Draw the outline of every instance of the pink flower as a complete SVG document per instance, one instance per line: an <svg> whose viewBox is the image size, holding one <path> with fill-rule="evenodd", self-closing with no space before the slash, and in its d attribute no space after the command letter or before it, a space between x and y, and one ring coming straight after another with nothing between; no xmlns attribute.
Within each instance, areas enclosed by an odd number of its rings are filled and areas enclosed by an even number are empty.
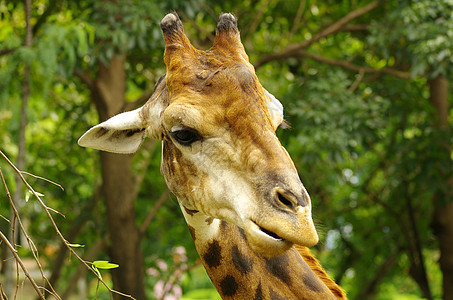
<svg viewBox="0 0 453 300"><path fill-rule="evenodd" d="M181 255L182 256L186 256L186 251L184 247L182 246L177 246L179 247L175 247L173 250L174 253L177 254Z"/></svg>
<svg viewBox="0 0 453 300"><path fill-rule="evenodd" d="M158 259L156 262L157 266L163 271L166 271L168 268L167 264L162 259Z"/></svg>
<svg viewBox="0 0 453 300"><path fill-rule="evenodd" d="M173 256L174 262L178 263L182 262L186 262L187 260L186 251L184 247L182 246L178 246L173 249Z"/></svg>
<svg viewBox="0 0 453 300"><path fill-rule="evenodd" d="M175 296L178 298L182 297L182 290L180 286L178 285L174 285L172 290Z"/></svg>
<svg viewBox="0 0 453 300"><path fill-rule="evenodd" d="M154 294L156 297L157 298L161 298L164 294L164 282L161 280L159 280L154 286Z"/></svg>
<svg viewBox="0 0 453 300"><path fill-rule="evenodd" d="M147 274L153 276L153 277L157 277L161 274L160 273L157 269L153 268L148 268L146 271Z"/></svg>

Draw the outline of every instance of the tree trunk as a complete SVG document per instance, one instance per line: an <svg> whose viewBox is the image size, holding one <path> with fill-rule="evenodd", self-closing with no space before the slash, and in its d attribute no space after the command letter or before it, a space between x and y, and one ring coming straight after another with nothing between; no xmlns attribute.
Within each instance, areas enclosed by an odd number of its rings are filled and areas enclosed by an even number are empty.
<svg viewBox="0 0 453 300"><path fill-rule="evenodd" d="M108 230L111 242L109 253L112 262L119 264L120 268L112 270L114 289L131 295L138 299L145 299L144 286L144 274L143 257L140 246L139 232L135 222L133 190L134 186L130 169L132 159L132 155L115 154L106 152L101 152L101 159L103 183L103 190L107 215Z"/></svg>
<svg viewBox="0 0 453 300"><path fill-rule="evenodd" d="M453 207L452 196L453 190L453 178L446 173L445 184L445 188L438 192L433 198L434 212L432 225L439 244L440 254L440 265L443 275L443 300L453 300ZM439 130L451 135L451 130L448 121L449 112L448 93L448 83L445 76L441 75L429 81L430 95L430 101L436 110L436 124ZM450 138L439 144L439 151L442 151L447 157L450 166L445 166L441 164L440 168L451 167L451 160L449 159L451 151L451 146L448 142Z"/></svg>
<svg viewBox="0 0 453 300"><path fill-rule="evenodd" d="M102 189L107 215L107 223L111 244L109 248L109 254L112 262L119 264L120 268L112 270L114 289L133 296L138 299L145 299L144 282L144 272L143 257L140 245L139 231L135 223L134 202L135 198L134 191L134 182L131 172L132 155L125 155L101 152L101 163L103 183ZM97 108L100 120L103 121L121 111L125 104L126 79L125 68L125 55L112 57L108 66L100 64L98 73L91 90L91 97ZM115 295L115 299L120 299L119 295Z"/></svg>
<svg viewBox="0 0 453 300"><path fill-rule="evenodd" d="M30 67L28 63L25 63L23 74L21 101L20 122L18 142L18 155L16 163L17 168L21 171L25 171L26 143L25 133L27 124L27 112L28 100L30 96ZM16 275L14 271L14 259L10 259L4 261L5 283L5 293L11 298L13 298L15 285ZM31 48L32 46L32 29L30 19L31 21L31 0L25 0L26 31L25 33L24 46ZM23 182L18 174L14 173L15 177L15 190L13 194L13 203L20 214L24 193L22 192ZM13 226L8 238L11 243L14 247L22 242L20 240L21 234L20 229L13 213L11 209L10 220Z"/></svg>

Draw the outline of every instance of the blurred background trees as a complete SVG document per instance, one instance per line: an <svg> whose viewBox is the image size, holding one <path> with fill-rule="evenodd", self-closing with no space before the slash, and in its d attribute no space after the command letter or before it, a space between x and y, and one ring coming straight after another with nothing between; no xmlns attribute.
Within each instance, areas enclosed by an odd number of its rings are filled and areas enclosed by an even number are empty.
<svg viewBox="0 0 453 300"><path fill-rule="evenodd" d="M332 1L290 0L213 1L207 0L138 1L128 0L96 1L32 0L27 18L27 1L4 1L0 2L0 150L18 164L22 152L25 161L19 168L62 184L64 191L48 182L31 177L29 181L44 197L46 204L65 215L54 217L68 242L86 245L77 251L88 260L103 259L118 263L120 267L104 274L114 288L140 299L147 298L183 297L187 299L214 299L216 294L197 259L197 254L174 196L168 195L160 170L160 143L147 140L136 156L112 155L78 147L76 141L89 127L117 113L135 108L145 103L159 77L164 74L163 47L159 21L169 11L175 10L183 21L187 35L199 49L211 47L219 12L233 12L237 16L243 42L262 84L282 101L291 130L277 131L283 145L288 149L312 198L315 221L322 239L315 250L322 263L353 299L453 299L453 190L451 85L453 40L453 2L449 0ZM96 293L96 278L82 271L76 260L71 260L36 201L24 201L26 192L15 180L14 171L1 159L0 166L9 188L19 195L17 205L35 242L51 283L64 299L75 293L89 299ZM6 234L11 228L6 219L11 219L6 193L0 192L1 232ZM0 282L6 282L10 254L2 242L2 272ZM109 299L108 293L100 289L98 299ZM25 245L18 250L25 257L30 254Z"/></svg>

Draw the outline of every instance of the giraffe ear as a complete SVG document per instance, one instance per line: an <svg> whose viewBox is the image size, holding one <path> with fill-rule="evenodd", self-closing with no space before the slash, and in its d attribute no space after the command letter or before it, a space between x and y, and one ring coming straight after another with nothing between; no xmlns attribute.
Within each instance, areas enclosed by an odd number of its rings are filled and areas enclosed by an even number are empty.
<svg viewBox="0 0 453 300"><path fill-rule="evenodd" d="M283 106L277 98L276 98L270 93L265 89L264 90L266 97L266 102L273 125L275 131L284 121L283 116Z"/></svg>
<svg viewBox="0 0 453 300"><path fill-rule="evenodd" d="M161 123L161 115L163 111L168 105L168 94L165 82L165 76L163 76L156 85L154 93L145 105L135 110L119 114L89 129L78 141L79 145L109 152L126 154L136 152L143 140L147 136L160 140L162 134Z"/></svg>
<svg viewBox="0 0 453 300"><path fill-rule="evenodd" d="M78 144L84 147L88 147L109 152L120 153L133 153L137 150L145 136L145 128L140 116L141 108L135 110L119 114L91 128L78 140Z"/></svg>

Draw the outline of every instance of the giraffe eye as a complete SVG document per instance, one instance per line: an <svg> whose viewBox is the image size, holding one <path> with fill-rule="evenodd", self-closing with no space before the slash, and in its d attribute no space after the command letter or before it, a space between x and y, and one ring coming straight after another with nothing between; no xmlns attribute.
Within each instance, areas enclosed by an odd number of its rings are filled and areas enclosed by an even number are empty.
<svg viewBox="0 0 453 300"><path fill-rule="evenodd" d="M190 129L180 129L182 130L177 130L170 133L171 136L180 144L184 146L188 146L197 141L202 139L202 137L196 130Z"/></svg>

